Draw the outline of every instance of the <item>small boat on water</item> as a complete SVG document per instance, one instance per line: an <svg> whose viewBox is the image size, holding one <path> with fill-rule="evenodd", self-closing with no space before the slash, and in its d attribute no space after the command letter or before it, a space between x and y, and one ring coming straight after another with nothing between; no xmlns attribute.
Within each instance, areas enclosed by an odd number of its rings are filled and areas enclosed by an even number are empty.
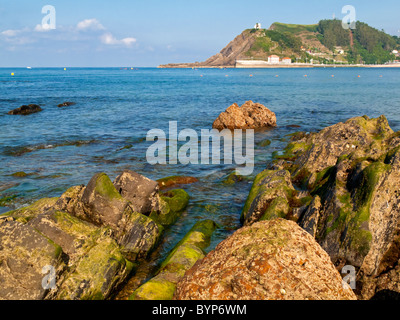
<svg viewBox="0 0 400 320"><path fill-rule="evenodd" d="M32 69L32 67L27 67L27 69Z"/></svg>

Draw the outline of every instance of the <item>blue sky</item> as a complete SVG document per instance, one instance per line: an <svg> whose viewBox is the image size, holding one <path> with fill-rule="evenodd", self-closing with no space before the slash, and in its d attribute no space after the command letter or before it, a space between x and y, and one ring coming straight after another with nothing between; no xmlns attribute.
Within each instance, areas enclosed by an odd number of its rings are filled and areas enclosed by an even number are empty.
<svg viewBox="0 0 400 320"><path fill-rule="evenodd" d="M333 14L342 19L342 6L352 5L356 8L357 19L394 35L400 35L400 1L396 0L369 1L363 0L325 0L291 1L251 0L253 1L219 0L186 1L178 0L116 0L112 1L76 0L0 0L0 67L43 67L47 66L62 67L67 66L71 67L146 66L152 67L163 63L203 61L220 50L245 29L253 27L257 21L267 28L274 22L309 24L317 23L321 19L332 18ZM40 28L43 17L42 8L46 5L52 5L56 10L56 30L44 30Z"/></svg>

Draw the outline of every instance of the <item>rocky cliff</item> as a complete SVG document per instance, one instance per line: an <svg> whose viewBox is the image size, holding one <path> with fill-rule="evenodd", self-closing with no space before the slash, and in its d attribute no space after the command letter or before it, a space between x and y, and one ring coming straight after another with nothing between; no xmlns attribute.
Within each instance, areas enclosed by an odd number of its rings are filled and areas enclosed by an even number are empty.
<svg viewBox="0 0 400 320"><path fill-rule="evenodd" d="M244 53L248 51L254 43L256 38L256 34L252 33L248 30L245 30L232 41L219 53L211 57L205 61L200 63L192 63L172 64L162 65L158 67L163 68L180 68L213 67L231 67L235 66L236 60L244 57Z"/></svg>

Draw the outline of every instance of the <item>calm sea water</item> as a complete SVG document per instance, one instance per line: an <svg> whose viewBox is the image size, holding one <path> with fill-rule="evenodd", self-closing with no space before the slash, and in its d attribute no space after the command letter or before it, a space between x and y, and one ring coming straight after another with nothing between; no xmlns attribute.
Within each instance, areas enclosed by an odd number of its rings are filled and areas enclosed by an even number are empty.
<svg viewBox="0 0 400 320"><path fill-rule="evenodd" d="M11 208L26 205L40 198L58 196L71 186L87 183L96 172L106 172L113 180L123 169L131 169L151 178L157 179L173 175L188 175L200 178L200 183L185 187L192 197L189 207L178 222L167 232L162 251L167 253L193 225L196 221L206 218L213 219L222 226L213 238L212 248L239 227L239 217L251 185L248 180L232 186L223 185L222 180L233 170L234 166L201 166L149 165L146 161L146 149L152 144L144 140L149 129L159 128L167 131L169 121L178 121L179 130L190 128L198 132L202 129L209 129L217 116L234 102L241 104L248 100L263 103L277 114L279 127L273 130L256 133L256 143L269 138L273 143L267 147L257 147L255 174L263 170L274 151L279 150L285 145L286 135L298 131L315 131L354 116L367 115L373 117L385 114L394 130L400 130L400 94L399 89L400 69L291 69L223 70L217 69L203 70L145 69L67 69L0 69L0 197L16 196ZM44 111L30 116L8 116L7 112L22 105L33 103L41 105ZM60 109L56 106L65 101L77 102L75 106ZM26 178L15 178L10 175L21 170L29 174ZM9 208L0 208L0 212L6 212Z"/></svg>

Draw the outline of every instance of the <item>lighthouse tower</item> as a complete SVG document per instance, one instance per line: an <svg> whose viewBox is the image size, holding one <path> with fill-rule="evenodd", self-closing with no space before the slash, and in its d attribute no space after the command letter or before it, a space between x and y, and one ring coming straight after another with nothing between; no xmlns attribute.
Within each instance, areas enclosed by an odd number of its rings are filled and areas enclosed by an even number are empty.
<svg viewBox="0 0 400 320"><path fill-rule="evenodd" d="M261 24L260 23L256 23L256 26L255 24L254 29L260 30L261 28Z"/></svg>

